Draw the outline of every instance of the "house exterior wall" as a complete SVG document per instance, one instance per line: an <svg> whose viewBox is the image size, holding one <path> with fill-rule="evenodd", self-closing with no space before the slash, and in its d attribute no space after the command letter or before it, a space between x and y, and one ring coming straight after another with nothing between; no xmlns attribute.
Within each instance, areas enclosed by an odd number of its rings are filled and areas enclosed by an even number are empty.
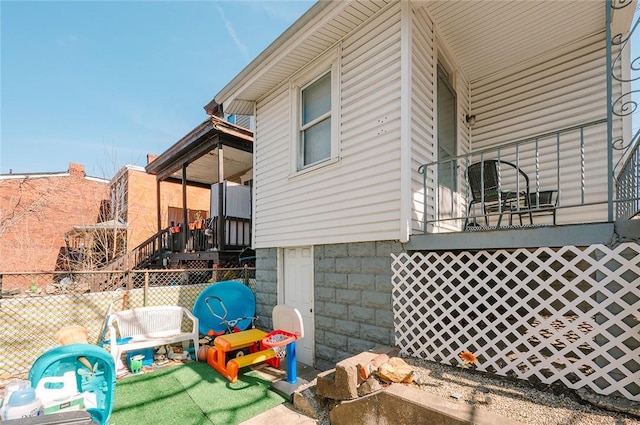
<svg viewBox="0 0 640 425"><path fill-rule="evenodd" d="M314 306L315 338L315 366L323 371L335 367L335 363L356 354L381 345L391 345L394 341L393 314L391 302L391 253L401 253L401 246L398 242L385 241L356 243L317 245L313 247L314 255ZM277 249L256 249L256 311L261 326L272 329L271 312L276 303L277 273Z"/></svg>
<svg viewBox="0 0 640 425"><path fill-rule="evenodd" d="M478 150L495 147L501 144L606 118L608 104L606 96L607 77L604 33L599 33L574 44L565 46L533 62L524 64L516 69L508 69L490 77L471 83L473 112L478 117L473 131L472 148ZM583 150L577 132L562 137L560 144L560 181L561 205L581 203L581 183L580 154L584 151L585 169L584 179L585 189L584 203L607 201L607 131L606 123L586 129ZM556 168L556 143L555 136L539 140L540 151L539 170L541 188L555 188L557 175ZM558 224L607 220L607 204L602 204L558 212ZM519 157L521 166L532 178L535 174L535 159L532 150L522 149ZM614 82L613 99L621 95L622 85ZM621 120L615 120L615 135L622 134ZM506 160L509 154L514 152L503 151Z"/></svg>
<svg viewBox="0 0 640 425"><path fill-rule="evenodd" d="M292 176L289 171L290 151L292 143L291 103L288 82L257 103L255 154L255 215L254 244L256 248L293 246L387 239L398 239L400 232L400 75L400 3L394 3L343 39L339 47L341 66L340 80L341 92L339 120L340 125L339 161L329 166Z"/></svg>
<svg viewBox="0 0 640 425"><path fill-rule="evenodd" d="M272 313L273 308L277 303L277 249L273 248L266 248L264 249L256 249L256 284L255 288L256 304L256 315L258 318L256 324L259 328L273 330Z"/></svg>
<svg viewBox="0 0 640 425"><path fill-rule="evenodd" d="M606 118L607 109L606 88L607 83L604 33L599 33L570 45L562 46L545 56L471 83L465 77L464 69L458 69L456 92L458 96L459 129L458 136L460 153L496 148L502 144ZM607 220L607 145L606 122L584 130L584 148L580 146L580 135L578 131L562 136L560 147L560 177L557 172L555 135L539 141L539 154L537 166L532 143L518 154L519 165L530 175L533 191L537 186L541 190L556 189L559 180L560 206L599 203L599 205L582 205L578 208L562 210L558 213L558 224ZM413 51L412 112L412 234L423 233L424 190L422 174L417 171L420 165L437 160L436 143L435 68L440 46L446 46L446 40L438 40L437 27L424 9L413 10L412 31ZM430 220L435 218L437 201L432 167L427 178L427 215ZM614 139L623 135L622 120L614 117ZM470 131L463 119L466 113L476 115L476 124ZM514 149L500 151L502 159L516 162ZM618 98L625 88L623 84L614 82L613 99ZM584 154L584 169L580 168L580 154ZM465 181L463 166L458 181ZM585 187L584 199L580 186L583 179ZM621 154L614 150L614 164ZM431 227L428 232L438 232L438 228ZM540 180L535 181L536 166Z"/></svg>
<svg viewBox="0 0 640 425"><path fill-rule="evenodd" d="M437 65L435 57L435 45L433 23L423 8L412 11L412 77L411 106L412 130L411 139L412 153L411 157L412 215L412 225L413 233L421 232L424 207L424 186L423 175L418 172L420 165L435 161L437 154L437 137L435 124L436 120L435 110L436 102L435 74ZM432 176L428 183L429 196L427 202L428 214L434 214L434 184Z"/></svg>
<svg viewBox="0 0 640 425"><path fill-rule="evenodd" d="M0 273L23 271L55 271L59 254L64 253L65 246L64 235L73 226L94 224L98 219L101 202L109 198L108 180L87 177L83 165L70 163L69 173L57 173L17 176L1 176L0 181ZM20 289L27 289L32 282L7 275L2 280L3 290ZM33 282L40 286L46 282Z"/></svg>
<svg viewBox="0 0 640 425"><path fill-rule="evenodd" d="M447 50L446 40L438 40L434 24L424 8L412 9L411 28L412 47L411 114L411 183L412 209L412 234L423 233L424 189L423 174L419 172L420 166L438 160L437 153L437 96L436 83L438 60L446 61L451 68L457 103L457 126L458 156L470 151L470 128L466 125L465 116L470 113L470 87L469 82L457 61ZM435 218L437 199L435 190L434 167L428 171L427 186L428 190L427 213L431 218ZM465 208L459 198L455 198L454 202L456 209ZM463 173L459 172L458 181L464 181Z"/></svg>

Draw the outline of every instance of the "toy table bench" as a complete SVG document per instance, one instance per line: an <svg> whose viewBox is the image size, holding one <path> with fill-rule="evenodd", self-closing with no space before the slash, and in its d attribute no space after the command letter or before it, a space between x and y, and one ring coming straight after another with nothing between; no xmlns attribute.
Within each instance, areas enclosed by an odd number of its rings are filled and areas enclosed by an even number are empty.
<svg viewBox="0 0 640 425"><path fill-rule="evenodd" d="M295 340L304 336L301 314L297 310L284 305L276 305L273 310L273 322L276 329L270 333L257 329L253 329L219 336L214 339L214 347L209 347L206 353L207 363L233 384L237 379L239 369L248 366L264 362L275 368L280 368L280 359L284 356L286 351L288 376L287 382L296 383L295 346ZM250 354L234 358L227 362L227 353L249 347ZM283 339L274 337L284 336L288 335Z"/></svg>
<svg viewBox="0 0 640 425"><path fill-rule="evenodd" d="M195 352L198 352L199 337L198 330L198 319L186 308L179 306L148 306L115 312L110 315L108 324L110 339L110 351L117 366L124 352L170 344L189 340L193 341ZM191 332L183 332L183 318L191 322ZM118 341L127 341L122 343Z"/></svg>
<svg viewBox="0 0 640 425"><path fill-rule="evenodd" d="M210 347L207 351L207 363L228 380L233 383L237 380L238 370L243 367L263 362L265 362L274 367L279 367L280 361L273 349L258 351L258 342L268 334L260 329L250 329L250 330L233 333L216 337L214 341L214 347ZM234 358L227 362L227 353L249 347L250 354Z"/></svg>

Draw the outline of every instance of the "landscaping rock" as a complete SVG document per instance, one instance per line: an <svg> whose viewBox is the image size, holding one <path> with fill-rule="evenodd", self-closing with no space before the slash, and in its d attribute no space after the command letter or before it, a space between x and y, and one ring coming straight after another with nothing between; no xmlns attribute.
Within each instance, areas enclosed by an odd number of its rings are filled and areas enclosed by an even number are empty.
<svg viewBox="0 0 640 425"><path fill-rule="evenodd" d="M392 357L386 362L380 365L376 373L381 380L387 383L409 383L413 382L414 368L408 364L403 359L396 357Z"/></svg>
<svg viewBox="0 0 640 425"><path fill-rule="evenodd" d="M372 393L380 390L383 388L379 381L372 375L358 387L358 396L361 397Z"/></svg>

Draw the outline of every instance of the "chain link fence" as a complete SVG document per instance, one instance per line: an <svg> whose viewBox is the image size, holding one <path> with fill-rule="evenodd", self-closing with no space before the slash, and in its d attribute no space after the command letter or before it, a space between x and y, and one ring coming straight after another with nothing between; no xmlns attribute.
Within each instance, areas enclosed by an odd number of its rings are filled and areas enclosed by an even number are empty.
<svg viewBox="0 0 640 425"><path fill-rule="evenodd" d="M32 364L42 353L59 345L55 335L58 330L66 326L81 325L88 331L89 343L98 345L108 312L144 306L167 305L179 305L191 310L198 295L212 283L228 280L241 281L255 292L255 268L245 268L221 269L138 270L103 273L96 272L68 273L61 279L50 279L46 285L9 295L5 292L0 300L0 388L15 379L25 379ZM44 280L43 275L52 276L52 273L11 273L15 277L32 281L36 278ZM89 291L87 282L110 282L109 290Z"/></svg>
<svg viewBox="0 0 640 425"><path fill-rule="evenodd" d="M131 289L160 286L179 285L189 285L227 280L240 280L248 284L255 275L255 268L246 266L238 268L209 268L192 261L188 268L174 269L161 269L92 271L58 272L9 272L0 274L0 291L3 297L11 297L23 295L32 296L47 294L101 292L119 289Z"/></svg>

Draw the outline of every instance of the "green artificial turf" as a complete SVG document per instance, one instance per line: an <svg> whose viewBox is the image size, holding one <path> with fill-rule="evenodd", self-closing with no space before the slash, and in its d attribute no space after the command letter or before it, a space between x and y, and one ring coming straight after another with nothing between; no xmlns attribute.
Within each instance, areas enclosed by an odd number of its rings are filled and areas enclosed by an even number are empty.
<svg viewBox="0 0 640 425"><path fill-rule="evenodd" d="M163 425L199 425L203 424L232 425L242 422L284 402L284 398L269 389L271 383L253 371L241 372L236 383L230 383L204 362L190 362L182 365L160 369L147 373L118 380L115 393L115 401L110 420L110 425L135 425L140 424Z"/></svg>

